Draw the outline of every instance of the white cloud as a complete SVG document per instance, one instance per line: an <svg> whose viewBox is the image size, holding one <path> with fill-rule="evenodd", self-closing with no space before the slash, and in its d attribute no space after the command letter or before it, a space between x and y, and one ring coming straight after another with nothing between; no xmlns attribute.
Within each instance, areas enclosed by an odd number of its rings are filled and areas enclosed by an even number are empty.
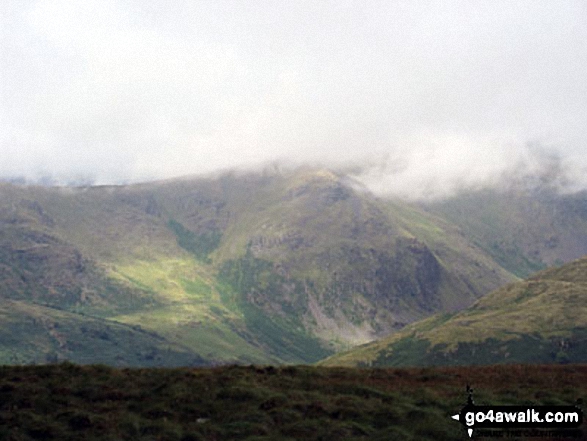
<svg viewBox="0 0 587 441"><path fill-rule="evenodd" d="M47 172L61 179L84 175L106 182L175 176L257 164L274 160L323 162L327 166L388 160L362 177L375 190L406 195L447 194L461 187L494 184L507 172L538 170L539 156L529 145L542 145L580 179L587 166L586 143L587 86L583 76L587 66L587 9L584 2L508 1L310 2L177 1L170 4L143 0L25 1L7 0L2 4L0 75L3 86L0 107L0 175L23 175L34 177Z"/></svg>

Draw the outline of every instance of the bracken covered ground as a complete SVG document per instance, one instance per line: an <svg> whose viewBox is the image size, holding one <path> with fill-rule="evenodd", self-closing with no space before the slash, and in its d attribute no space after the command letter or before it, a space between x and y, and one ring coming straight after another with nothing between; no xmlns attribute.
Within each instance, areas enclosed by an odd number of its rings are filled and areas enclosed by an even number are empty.
<svg viewBox="0 0 587 441"><path fill-rule="evenodd" d="M229 366L210 368L142 369L122 369L103 366L84 366L65 363L52 365L0 367L0 439L7 440L182 440L419 440L468 440L463 426L449 418L463 407L467 398L465 390L467 383L473 387L476 404L546 405L551 404L570 405L587 398L587 365L519 365L471 367L368 369L297 366ZM587 439L587 428L583 432L577 439Z"/></svg>

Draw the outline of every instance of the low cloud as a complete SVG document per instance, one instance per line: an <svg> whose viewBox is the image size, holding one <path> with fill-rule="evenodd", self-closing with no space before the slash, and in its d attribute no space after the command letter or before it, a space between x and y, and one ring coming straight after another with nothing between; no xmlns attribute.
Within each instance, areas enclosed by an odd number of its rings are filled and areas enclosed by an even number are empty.
<svg viewBox="0 0 587 441"><path fill-rule="evenodd" d="M449 197L463 191L493 188L504 190L515 188L528 190L539 189L547 189L565 193L578 191L587 188L585 176L586 167L584 162L575 162L561 155L556 149L530 143L514 147L492 143L484 147L471 148L471 142L460 142L451 138L444 146L440 143L430 143L427 147L405 151L396 156L390 155L363 164L350 169L350 174L375 193L386 196L398 196L405 199L430 200Z"/></svg>
<svg viewBox="0 0 587 441"><path fill-rule="evenodd" d="M535 176L542 180L557 167L557 188L584 188L587 168L587 84L583 78L587 68L587 9L582 1L389 2L303 1L279 5L272 2L206 2L178 1L170 5L141 0L57 0L25 1L7 0L2 4L0 70L2 84L0 114L0 176L34 179L50 176L59 183L83 180L99 183L129 182L211 172L221 169L254 167L268 162L311 163L338 168L360 167L357 177L377 193L419 198L445 196L465 188L502 184L506 176Z"/></svg>

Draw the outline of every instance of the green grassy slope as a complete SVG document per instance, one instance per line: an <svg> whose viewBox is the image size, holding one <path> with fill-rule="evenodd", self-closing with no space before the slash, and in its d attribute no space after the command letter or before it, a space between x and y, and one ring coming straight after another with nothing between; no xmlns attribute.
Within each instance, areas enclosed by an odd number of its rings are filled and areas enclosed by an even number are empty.
<svg viewBox="0 0 587 441"><path fill-rule="evenodd" d="M131 327L115 322L24 302L4 299L0 307L0 364L30 364L54 362L62 360L68 360L78 363L104 363L116 366L195 366L209 364L206 360L197 356L192 352L171 341L144 330L137 326Z"/></svg>
<svg viewBox="0 0 587 441"><path fill-rule="evenodd" d="M532 273L550 266L567 262L587 254L587 193L583 192L567 195L559 195L547 190L536 191L532 192L519 190L483 190L459 195L447 200L425 205L425 209L459 226L468 239L479 246L504 268L520 277L526 277Z"/></svg>
<svg viewBox="0 0 587 441"><path fill-rule="evenodd" d="M385 366L517 363L550 363L587 362L587 256L560 267L543 271L524 281L508 285L485 296L470 307L457 313L440 315L412 324L388 338L332 357L321 363L327 365L362 365Z"/></svg>
<svg viewBox="0 0 587 441"><path fill-rule="evenodd" d="M114 369L103 366L78 366L70 364L0 368L0 438L10 440L56 439L61 440L201 440L382 440L468 440L465 428L449 417L462 409L468 399L464 389L469 383L474 388L476 405L574 405L577 399L587 399L587 367L583 365L555 366L504 366L428 369L370 369L324 368L292 366L278 368L257 366L196 369ZM586 439L580 429L572 439ZM538 439L562 439L551 434Z"/></svg>
<svg viewBox="0 0 587 441"><path fill-rule="evenodd" d="M297 361L305 357L287 357L287 347L282 352L283 357L272 353L262 346L263 336L253 333L247 325L246 316L233 300L234 294L230 288L220 283L208 267L192 258L186 257L182 259L170 259L155 261L136 261L131 264L113 266L111 272L113 277L156 293L160 306L155 308L143 308L130 313L110 317L114 320L144 327L181 344L203 357L213 362L247 363ZM328 353L321 351L320 356Z"/></svg>
<svg viewBox="0 0 587 441"><path fill-rule="evenodd" d="M34 222L21 222L9 223L0 218L0 280L0 298L9 298L29 301L33 303L101 316L155 306L157 302L151 292L120 282L109 277L106 270L98 265L96 261L86 257L75 247L56 236L49 228L44 228Z"/></svg>

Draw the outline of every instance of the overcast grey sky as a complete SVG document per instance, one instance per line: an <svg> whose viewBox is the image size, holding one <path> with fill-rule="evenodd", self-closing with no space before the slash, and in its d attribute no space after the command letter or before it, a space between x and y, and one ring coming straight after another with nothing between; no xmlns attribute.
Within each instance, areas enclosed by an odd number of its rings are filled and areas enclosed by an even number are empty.
<svg viewBox="0 0 587 441"><path fill-rule="evenodd" d="M2 0L0 30L0 176L52 176L62 180L87 176L100 183L163 178L283 160L293 163L309 162L338 166L353 163L369 166L360 178L377 191L419 196L449 193L457 188L497 182L506 171L532 172L559 158L558 165L580 181L587 173L587 2L566 0L414 1L254 1L48 0L44 1Z"/></svg>

